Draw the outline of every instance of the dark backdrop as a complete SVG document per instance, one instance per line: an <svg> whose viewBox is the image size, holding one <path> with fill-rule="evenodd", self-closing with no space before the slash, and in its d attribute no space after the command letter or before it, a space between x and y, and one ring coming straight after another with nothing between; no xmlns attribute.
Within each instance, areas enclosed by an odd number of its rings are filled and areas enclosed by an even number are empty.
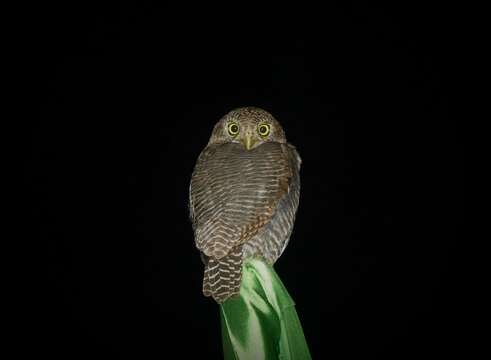
<svg viewBox="0 0 491 360"><path fill-rule="evenodd" d="M40 46L36 95L40 101L39 116L33 121L25 177L31 191L33 237L48 250L49 273L43 276L32 326L35 351L55 359L130 359L187 358L201 353L202 358L221 358L221 339L217 304L201 295L202 265L194 245L187 205L189 180L195 162L218 118L237 106L255 105L270 111L283 125L288 138L303 157L301 200L292 240L275 267L297 304L297 309L314 359L362 356L396 358L448 355L459 349L457 267L456 230L461 218L463 152L458 143L449 100L452 86L450 38L453 30L447 13L438 7L343 2L312 10L296 9L287 17L279 8L270 18L254 10L239 19L240 9L212 20L193 7L178 9L142 2L135 4L126 2L107 5L67 5L42 8L41 25L34 35ZM265 24L274 18L283 22L267 32ZM268 50L282 52L296 55L270 55Z"/></svg>

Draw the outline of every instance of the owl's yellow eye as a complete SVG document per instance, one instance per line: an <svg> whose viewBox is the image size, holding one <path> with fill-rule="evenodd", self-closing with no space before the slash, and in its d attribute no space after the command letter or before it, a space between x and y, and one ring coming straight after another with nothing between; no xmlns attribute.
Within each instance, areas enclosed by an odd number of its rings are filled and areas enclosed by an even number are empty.
<svg viewBox="0 0 491 360"><path fill-rule="evenodd" d="M228 124L228 132L230 136L234 136L238 134L239 132L239 128L238 124L232 122Z"/></svg>
<svg viewBox="0 0 491 360"><path fill-rule="evenodd" d="M270 125L266 124L262 124L258 126L258 132L260 135L264 137L269 135L270 131Z"/></svg>

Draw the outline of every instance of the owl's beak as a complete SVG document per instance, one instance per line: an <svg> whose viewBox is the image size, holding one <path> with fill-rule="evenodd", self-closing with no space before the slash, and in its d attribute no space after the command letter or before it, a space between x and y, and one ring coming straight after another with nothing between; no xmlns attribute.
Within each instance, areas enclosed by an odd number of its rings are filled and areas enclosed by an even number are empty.
<svg viewBox="0 0 491 360"><path fill-rule="evenodd" d="M247 150L251 150L255 144L256 142L257 141L253 138L252 134L246 134L243 139L243 144Z"/></svg>

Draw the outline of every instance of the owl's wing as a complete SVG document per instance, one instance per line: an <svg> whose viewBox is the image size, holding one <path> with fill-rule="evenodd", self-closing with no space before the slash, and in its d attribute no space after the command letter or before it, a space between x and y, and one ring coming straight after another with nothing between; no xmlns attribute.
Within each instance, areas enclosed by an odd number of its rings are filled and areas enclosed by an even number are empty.
<svg viewBox="0 0 491 360"><path fill-rule="evenodd" d="M292 179L298 169L294 169L299 159L292 159L293 153L284 150L286 145L275 143L266 143L250 151L245 151L242 146L232 143L209 146L203 151L198 160L192 176L190 188L190 205L197 247L208 256L212 256L218 259L228 254L232 248L249 240L261 230L270 220L274 213L278 203L283 196L289 192Z"/></svg>

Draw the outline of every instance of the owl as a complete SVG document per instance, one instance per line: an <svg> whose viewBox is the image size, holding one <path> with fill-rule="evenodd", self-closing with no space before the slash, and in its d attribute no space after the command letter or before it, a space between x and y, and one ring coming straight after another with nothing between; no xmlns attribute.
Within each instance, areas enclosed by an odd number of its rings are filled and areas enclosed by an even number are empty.
<svg viewBox="0 0 491 360"><path fill-rule="evenodd" d="M190 214L196 245L200 252L205 266L203 284L203 292L205 296L212 296L218 304L240 293L243 259L255 257L273 265L283 252L288 243L293 227L299 201L300 185L299 175L301 159L294 146L288 143L280 123L267 111L254 107L243 107L231 111L219 120L212 132L209 142L199 156L193 172L190 184Z"/></svg>

